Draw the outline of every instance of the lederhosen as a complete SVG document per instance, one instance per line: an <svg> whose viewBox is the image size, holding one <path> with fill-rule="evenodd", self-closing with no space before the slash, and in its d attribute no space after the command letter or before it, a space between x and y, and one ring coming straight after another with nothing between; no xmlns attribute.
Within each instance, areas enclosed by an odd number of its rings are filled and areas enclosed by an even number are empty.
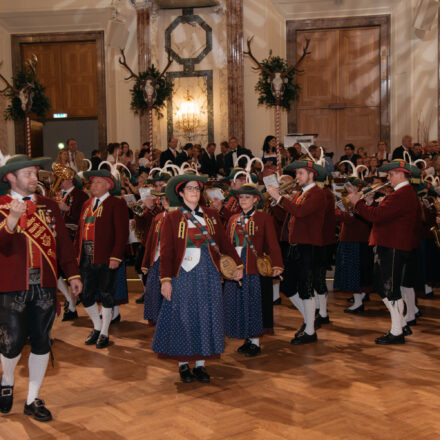
<svg viewBox="0 0 440 440"><path fill-rule="evenodd" d="M0 293L0 327L1 339L0 350L2 355L8 358L14 358L20 354L29 337L32 353L42 355L50 352L50 339L49 334L52 327L56 311L56 287L41 287L41 273L42 259L46 257L35 242L27 237L26 241L27 253L27 263L28 289L26 290ZM53 235L53 225L46 218L44 209L37 209L35 214L36 218L34 224L26 229L27 235L32 236L36 235L49 237L49 233ZM51 266L54 273L56 270L56 263L52 261ZM30 221L33 217L28 217Z"/></svg>
<svg viewBox="0 0 440 440"><path fill-rule="evenodd" d="M110 269L108 263L104 264L99 264L93 263L95 230L95 225L96 217L100 216L102 212L102 203L93 211L91 203L85 215L80 268L81 275L83 282L83 289L81 297L84 307L91 307L96 301L96 296L98 291L103 308L112 308L114 305L114 297L116 285L117 269Z"/></svg>

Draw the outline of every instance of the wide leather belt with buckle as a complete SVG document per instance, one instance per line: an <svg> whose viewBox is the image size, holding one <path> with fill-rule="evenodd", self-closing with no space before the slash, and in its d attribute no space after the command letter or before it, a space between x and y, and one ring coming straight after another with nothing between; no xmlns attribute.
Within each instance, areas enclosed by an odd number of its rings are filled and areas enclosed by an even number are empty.
<svg viewBox="0 0 440 440"><path fill-rule="evenodd" d="M39 285L41 282L41 278L40 269L38 268L30 268L29 271L29 285Z"/></svg>
<svg viewBox="0 0 440 440"><path fill-rule="evenodd" d="M93 241L83 241L83 255L91 257L93 257L94 243Z"/></svg>

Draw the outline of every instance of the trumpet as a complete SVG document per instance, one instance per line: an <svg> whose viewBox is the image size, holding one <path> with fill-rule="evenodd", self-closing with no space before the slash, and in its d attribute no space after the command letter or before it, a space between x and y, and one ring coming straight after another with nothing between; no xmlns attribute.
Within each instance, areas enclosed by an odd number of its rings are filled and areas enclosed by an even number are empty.
<svg viewBox="0 0 440 440"><path fill-rule="evenodd" d="M132 206L131 208L134 214L140 217L142 217L143 216L145 211L145 207L142 201L141 203L137 204L137 203Z"/></svg>
<svg viewBox="0 0 440 440"><path fill-rule="evenodd" d="M359 199L363 200L367 195L375 193L384 188L390 185L390 182L386 182L385 184L381 185L382 184L377 184L370 187L368 187L361 191L362 193L361 198Z"/></svg>

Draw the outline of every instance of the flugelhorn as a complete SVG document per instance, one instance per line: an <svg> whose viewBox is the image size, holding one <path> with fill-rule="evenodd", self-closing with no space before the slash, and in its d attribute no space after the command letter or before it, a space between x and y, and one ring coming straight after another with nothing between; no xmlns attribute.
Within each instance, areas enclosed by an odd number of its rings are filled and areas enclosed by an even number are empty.
<svg viewBox="0 0 440 440"><path fill-rule="evenodd" d="M361 191L362 193L361 198L359 199L363 200L367 195L375 193L384 188L390 185L390 182L386 182L385 184L376 184L370 187L365 188Z"/></svg>

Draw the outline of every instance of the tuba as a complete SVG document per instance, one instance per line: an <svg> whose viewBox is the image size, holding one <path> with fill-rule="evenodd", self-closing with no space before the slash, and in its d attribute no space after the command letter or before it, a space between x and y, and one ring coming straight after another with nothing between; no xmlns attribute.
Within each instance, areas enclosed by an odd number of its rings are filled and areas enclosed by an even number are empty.
<svg viewBox="0 0 440 440"><path fill-rule="evenodd" d="M75 171L72 169L59 163L54 163L52 166L52 170L55 177L56 177L54 181L50 186L48 194L48 197L52 198L56 197L62 180L66 180L73 179L75 175Z"/></svg>

